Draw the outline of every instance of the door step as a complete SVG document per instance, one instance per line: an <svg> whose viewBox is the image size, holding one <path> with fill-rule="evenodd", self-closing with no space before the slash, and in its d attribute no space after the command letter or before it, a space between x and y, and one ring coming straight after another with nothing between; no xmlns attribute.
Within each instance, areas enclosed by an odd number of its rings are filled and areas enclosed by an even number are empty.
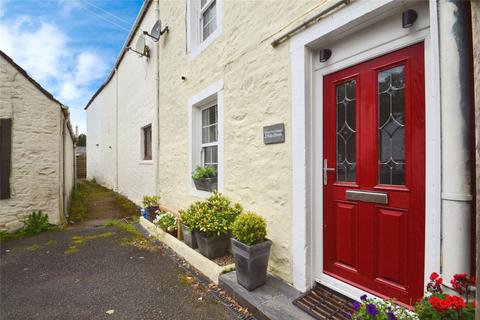
<svg viewBox="0 0 480 320"><path fill-rule="evenodd" d="M317 319L322 320L332 319L333 320L341 320L350 319L354 311L351 303L354 301L329 288L317 283L311 290L293 301L293 304Z"/></svg>

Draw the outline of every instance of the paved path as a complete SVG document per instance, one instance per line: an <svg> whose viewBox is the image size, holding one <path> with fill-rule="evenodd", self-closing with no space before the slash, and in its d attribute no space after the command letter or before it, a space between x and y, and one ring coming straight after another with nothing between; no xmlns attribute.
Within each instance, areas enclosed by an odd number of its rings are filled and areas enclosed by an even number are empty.
<svg viewBox="0 0 480 320"><path fill-rule="evenodd" d="M17 319L160 319L236 319L230 311L204 291L193 286L190 278L174 261L165 250L144 240L116 227L101 227L80 226L61 231L48 232L29 238L5 241L0 246L0 320ZM106 314L108 310L113 310L113 314Z"/></svg>

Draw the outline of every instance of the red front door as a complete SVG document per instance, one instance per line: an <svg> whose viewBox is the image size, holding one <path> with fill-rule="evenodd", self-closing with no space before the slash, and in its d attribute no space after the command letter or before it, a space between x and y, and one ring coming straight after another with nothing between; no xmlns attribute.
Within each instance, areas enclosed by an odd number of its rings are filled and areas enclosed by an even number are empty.
<svg viewBox="0 0 480 320"><path fill-rule="evenodd" d="M324 243L324 273L379 296L393 298L402 303L411 305L423 295L424 267L425 153L424 75L423 42L374 59L324 77Z"/></svg>

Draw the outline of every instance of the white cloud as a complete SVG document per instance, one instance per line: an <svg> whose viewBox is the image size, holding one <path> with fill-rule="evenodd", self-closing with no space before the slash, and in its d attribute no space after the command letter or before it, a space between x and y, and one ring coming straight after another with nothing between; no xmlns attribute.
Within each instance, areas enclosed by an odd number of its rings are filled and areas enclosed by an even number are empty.
<svg viewBox="0 0 480 320"><path fill-rule="evenodd" d="M82 5L80 1L78 0L58 0L59 5L60 3L62 13L65 14L69 14L74 10L82 8Z"/></svg>
<svg viewBox="0 0 480 320"><path fill-rule="evenodd" d="M70 46L69 39L65 32L54 24L47 22L35 23L35 17L21 16L7 22L5 18L0 21L0 48L31 75L37 81L48 90L62 102L72 107L72 118L74 123L78 123L81 130L85 127L84 112L81 111L91 94L89 87L93 81L104 78L107 71L107 66L103 57L86 48L74 48Z"/></svg>
<svg viewBox="0 0 480 320"><path fill-rule="evenodd" d="M97 55L93 53L89 52L83 52L78 55L77 60L75 79L79 85L83 85L87 84L92 81L100 79L104 77L104 74L107 70L107 66L103 59Z"/></svg>

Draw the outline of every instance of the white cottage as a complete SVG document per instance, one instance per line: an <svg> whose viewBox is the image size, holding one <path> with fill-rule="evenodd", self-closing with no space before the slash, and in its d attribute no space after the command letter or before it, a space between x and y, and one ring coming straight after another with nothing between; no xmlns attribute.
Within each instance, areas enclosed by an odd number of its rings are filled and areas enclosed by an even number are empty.
<svg viewBox="0 0 480 320"><path fill-rule="evenodd" d="M55 99L50 93L43 88L4 52L0 51L0 229L14 232L23 226L22 220L33 211L41 211L49 216L49 223L58 224L65 222L75 181L74 155L75 136L71 126L68 108Z"/></svg>
<svg viewBox="0 0 480 320"><path fill-rule="evenodd" d="M89 142L88 176L124 194L138 203L144 194L158 194L166 205L185 209L192 201L207 197L209 193L197 189L191 178L192 170L199 165L216 166L218 173L218 189L266 218L273 243L269 270L303 292L318 282L354 299L364 294L393 298L408 306L421 297L431 271L441 272L446 279L459 272L475 271L474 224L474 152L472 30L471 8L469 1L345 1L262 1L237 2L220 0L152 1L146 0L111 74L86 107ZM168 30L157 40L147 35L158 18ZM142 37L148 48L139 53L131 51Z"/></svg>

